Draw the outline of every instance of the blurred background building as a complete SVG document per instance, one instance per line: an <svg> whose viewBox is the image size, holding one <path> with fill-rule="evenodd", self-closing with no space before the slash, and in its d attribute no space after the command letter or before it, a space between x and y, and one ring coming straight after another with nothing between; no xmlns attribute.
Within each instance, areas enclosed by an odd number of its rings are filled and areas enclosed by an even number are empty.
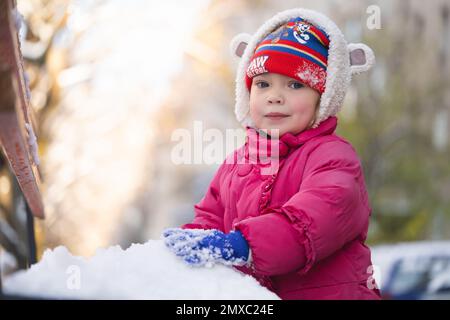
<svg viewBox="0 0 450 320"><path fill-rule="evenodd" d="M444 0L429 1L425 7L419 0L371 1L317 0L313 1L223 0L168 1L121 0L19 0L18 7L24 18L21 30L22 49L30 81L32 106L36 114L47 219L36 225L39 251L64 244L76 255L92 255L97 248L118 244L126 248L132 243L158 238L163 228L182 224L193 218L193 205L201 199L219 164L173 164L171 153L176 143L172 139L173 130L184 128L193 133L194 121L201 121L204 130L214 128L225 134L225 130L241 128L234 116L234 82L237 60L231 56L228 44L240 32L252 33L267 19L279 11L299 6L319 10L332 18L342 30L349 42L364 42L374 50L377 64L369 73L355 77L340 114L338 132L353 144L362 160L373 210L368 242L370 246L408 241L450 239L450 156L449 133L450 109L450 4ZM368 6L380 8L380 28L370 29L366 23L372 13ZM0 199L6 199L10 191L8 179L0 176ZM0 207L5 218L8 207ZM238 141L244 142L244 131Z"/></svg>

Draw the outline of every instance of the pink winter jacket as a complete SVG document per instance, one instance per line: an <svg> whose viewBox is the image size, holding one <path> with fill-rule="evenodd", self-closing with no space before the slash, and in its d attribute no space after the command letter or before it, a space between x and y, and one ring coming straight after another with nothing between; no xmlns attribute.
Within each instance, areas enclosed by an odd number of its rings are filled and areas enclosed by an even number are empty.
<svg viewBox="0 0 450 320"><path fill-rule="evenodd" d="M283 299L381 299L372 279L370 250L365 244L371 211L359 158L348 142L334 134L337 124L337 117L331 117L314 129L307 130L295 135L288 133L279 138L279 170L273 175L260 174L266 164L256 163L230 163L229 158L219 168L204 197L195 207L195 219L191 222L182 228L217 229L227 233L234 229L242 232L251 249L251 265L237 268L255 277L258 281ZM249 156L252 139L264 139L255 129L248 127L246 144L234 152L230 157Z"/></svg>

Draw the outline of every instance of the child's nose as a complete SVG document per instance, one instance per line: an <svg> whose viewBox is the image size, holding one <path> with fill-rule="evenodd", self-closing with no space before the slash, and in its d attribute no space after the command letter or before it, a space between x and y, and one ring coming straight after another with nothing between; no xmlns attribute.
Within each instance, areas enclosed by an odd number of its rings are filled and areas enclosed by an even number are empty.
<svg viewBox="0 0 450 320"><path fill-rule="evenodd" d="M269 104L282 104L283 102L283 98L279 95L274 94L269 96L268 96L267 100Z"/></svg>

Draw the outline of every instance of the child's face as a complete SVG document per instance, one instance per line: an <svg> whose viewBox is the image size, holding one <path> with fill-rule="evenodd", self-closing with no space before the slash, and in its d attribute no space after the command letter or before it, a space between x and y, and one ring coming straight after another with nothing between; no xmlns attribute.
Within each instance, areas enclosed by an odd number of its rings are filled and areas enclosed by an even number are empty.
<svg viewBox="0 0 450 320"><path fill-rule="evenodd" d="M288 132L296 134L309 128L312 124L315 117L316 108L320 98L320 94L315 90L303 84L297 80L280 74L272 73L264 73L253 78L250 96L250 115L257 128L262 130L273 129L279 129L279 136Z"/></svg>

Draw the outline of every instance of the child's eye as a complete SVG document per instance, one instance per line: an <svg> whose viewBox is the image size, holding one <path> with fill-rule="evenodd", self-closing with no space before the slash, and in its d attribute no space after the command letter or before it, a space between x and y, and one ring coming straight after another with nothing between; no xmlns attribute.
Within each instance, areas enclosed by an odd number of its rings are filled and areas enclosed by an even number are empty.
<svg viewBox="0 0 450 320"><path fill-rule="evenodd" d="M290 87L293 89L300 89L304 87L304 85L302 83L298 82L293 82L289 84L289 88Z"/></svg>
<svg viewBox="0 0 450 320"><path fill-rule="evenodd" d="M254 84L259 88L265 88L269 86L269 84L265 81L259 81Z"/></svg>

